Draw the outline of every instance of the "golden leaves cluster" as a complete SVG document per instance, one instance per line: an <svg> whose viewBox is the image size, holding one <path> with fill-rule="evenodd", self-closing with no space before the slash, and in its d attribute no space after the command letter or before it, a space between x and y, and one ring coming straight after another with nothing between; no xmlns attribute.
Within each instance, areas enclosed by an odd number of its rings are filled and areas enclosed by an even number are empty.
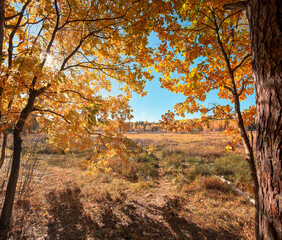
<svg viewBox="0 0 282 240"><path fill-rule="evenodd" d="M133 91L144 96L145 79L152 79L151 73L146 69L154 63L151 55L152 49L147 46L149 34L153 26L151 22L152 16L163 5L162 1L136 0L93 1L75 0L48 0L44 1L28 0L15 0L7 2L5 10L5 35L3 41L4 60L1 65L0 100L0 121L2 130L10 124L13 128L20 119L20 115L23 111L28 109L28 118L25 122L35 118L40 125L40 130L48 133L50 143L56 148L68 150L74 148L82 149L89 148L94 145L102 153L101 149L108 149L108 154L122 154L126 152L125 147L130 143L122 136L128 126L124 123L131 118L131 111L128 102ZM111 88L114 81L119 85L122 95L111 96Z"/></svg>
<svg viewBox="0 0 282 240"><path fill-rule="evenodd" d="M203 105L208 99L210 92L216 93L220 99L229 100L233 105L238 97L239 101L246 100L247 96L254 94L254 83L251 74L251 53L249 35L246 17L242 11L226 11L222 8L224 4L232 2L228 0L220 0L204 1L194 0L186 1L170 0L168 6L171 6L170 14L165 15L158 20L154 29L156 31L161 42L154 57L156 71L162 74L160 81L163 87L172 92L183 94L186 98L185 102L180 103L175 106L175 113L183 117L188 113L200 113L202 120L186 121L188 125L193 126L194 122L201 123L208 123L207 119L230 119L235 117L234 110L230 105L217 104ZM168 113L163 118L163 125L168 124L167 128L176 129L188 129L191 127L186 127L184 122L172 120L172 113ZM249 123L249 119L254 111L244 112L242 113L246 127Z"/></svg>

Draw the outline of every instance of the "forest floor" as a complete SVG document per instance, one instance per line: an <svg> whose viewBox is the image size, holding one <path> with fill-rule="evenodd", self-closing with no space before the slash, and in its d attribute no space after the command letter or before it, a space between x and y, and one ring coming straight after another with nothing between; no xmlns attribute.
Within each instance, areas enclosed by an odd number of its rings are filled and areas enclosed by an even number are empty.
<svg viewBox="0 0 282 240"><path fill-rule="evenodd" d="M145 144L156 144L156 149L153 157L146 159L141 163L127 163L121 170L120 163L111 163L116 165L111 172L103 172L91 174L82 166L89 153L76 153L60 155L43 151L37 154L34 163L22 167L22 175L13 215L13 224L8 239L59 239L63 240L96 239L130 239L134 240L167 239L219 239L254 239L254 206L243 197L238 195L214 177L214 173L223 173L237 184L246 188L248 182L243 175L231 173L226 159L238 159L243 157L240 149L231 156L224 151L225 137L217 133L213 134L209 133L205 135L171 134L136 134L129 136ZM2 207L4 191L2 187L0 203ZM138 179L131 177L135 174L139 175ZM33 176L32 181L27 184L30 180L29 175ZM219 168L219 164L225 165Z"/></svg>

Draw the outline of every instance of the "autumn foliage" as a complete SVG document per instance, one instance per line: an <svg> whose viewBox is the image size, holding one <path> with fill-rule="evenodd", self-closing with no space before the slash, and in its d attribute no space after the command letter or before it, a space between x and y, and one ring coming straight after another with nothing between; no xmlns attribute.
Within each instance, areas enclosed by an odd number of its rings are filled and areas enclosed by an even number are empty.
<svg viewBox="0 0 282 240"><path fill-rule="evenodd" d="M146 68L153 62L147 56L148 50L146 46L149 33L148 14L151 10L159 8L161 1L95 1L57 0L40 1L27 0L25 1L2 1L0 17L2 17L0 31L1 60L0 79L0 129L5 135L5 131L9 126L14 130L13 137L14 144L13 165L1 218L1 228L7 228L9 224L19 170L21 154L22 133L28 122L35 116L40 125L40 130L48 133L50 143L57 148L68 150L75 147L86 148L94 144L101 145L114 154L121 152L127 142L123 138L122 134L127 126L124 122L132 117L128 101L132 92L143 94L145 78L152 79ZM110 91L114 80L119 84L124 94L114 97L101 94L101 91ZM94 132L95 127L103 128L103 134ZM96 134L96 139L90 136Z"/></svg>
<svg viewBox="0 0 282 240"><path fill-rule="evenodd" d="M255 106L251 106L250 110L241 111L239 102L246 99L247 96L254 93L254 83L251 74L250 41L249 36L247 22L243 12L239 11L227 12L222 9L223 4L229 1L194 1L196 0L183 3L179 1L170 1L171 7L171 15L166 15L160 18L155 28L155 30L162 42L158 48L154 60L158 63L155 66L156 71L161 73L163 77L160 79L162 86L173 92L183 94L187 99L183 102L175 105L175 114L185 117L185 113L200 113L202 117L195 121L187 120L175 121L174 113L170 112L163 116L163 125L171 128L188 130L197 126L208 126L210 121L214 119L225 120L237 119L236 112L240 111L244 120L244 125L247 126L254 123ZM213 103L203 106L203 102L209 101L209 92L216 92L220 99L230 100L230 104ZM237 108L231 106L234 104L238 104Z"/></svg>

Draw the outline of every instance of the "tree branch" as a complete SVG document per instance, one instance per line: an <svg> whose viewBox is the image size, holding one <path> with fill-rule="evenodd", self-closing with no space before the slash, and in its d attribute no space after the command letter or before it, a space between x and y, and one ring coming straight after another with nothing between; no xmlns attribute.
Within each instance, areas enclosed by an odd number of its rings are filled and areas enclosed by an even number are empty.
<svg viewBox="0 0 282 240"><path fill-rule="evenodd" d="M44 93L47 89L51 87L51 84L49 83L48 82L47 86L41 87L41 88L37 90L33 90L35 94L35 96L39 96Z"/></svg>
<svg viewBox="0 0 282 240"><path fill-rule="evenodd" d="M8 68L11 68L12 62L13 43L13 39L20 25L21 21L23 17L23 15L27 7L31 1L32 0L28 0L24 6L23 7L20 13L19 12L19 17L15 27L11 33L9 37L9 41L8 54Z"/></svg>
<svg viewBox="0 0 282 240"><path fill-rule="evenodd" d="M240 62L232 71L234 72L239 68L242 66L246 59L248 59L251 55L252 54L247 54Z"/></svg>
<svg viewBox="0 0 282 240"><path fill-rule="evenodd" d="M58 5L57 0L55 0L55 7L57 19L56 20L56 24L53 32L52 35L51 39L47 47L46 52L46 53L43 60L41 64L42 68L44 66L47 60L48 54L49 53L53 43L55 39L56 34L59 29L60 14Z"/></svg>
<svg viewBox="0 0 282 240"><path fill-rule="evenodd" d="M34 108L34 109L31 110L33 111L46 112L52 114L53 114L60 117L66 122L69 124L71 124L71 122L62 115L56 112L51 110L45 109Z"/></svg>
<svg viewBox="0 0 282 240"><path fill-rule="evenodd" d="M90 99L82 95L83 94L79 92L74 90L67 89L65 90L60 91L63 93L69 92L79 95L81 98L90 102L93 102L93 99Z"/></svg>
<svg viewBox="0 0 282 240"><path fill-rule="evenodd" d="M242 10L238 10L240 11L234 12L234 13L227 16L220 22L219 27L223 26L222 25L225 21L226 20L229 18L231 18L231 17L236 15L240 13Z"/></svg>
<svg viewBox="0 0 282 240"><path fill-rule="evenodd" d="M238 2L230 4L226 4L222 7L226 10L231 10L235 9L240 10L246 10L248 1L238 1Z"/></svg>

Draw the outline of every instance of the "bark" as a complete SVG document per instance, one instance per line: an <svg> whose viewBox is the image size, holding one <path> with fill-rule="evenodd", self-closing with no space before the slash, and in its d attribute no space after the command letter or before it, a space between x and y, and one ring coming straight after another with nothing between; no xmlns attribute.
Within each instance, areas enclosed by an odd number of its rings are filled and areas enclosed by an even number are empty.
<svg viewBox="0 0 282 240"><path fill-rule="evenodd" d="M228 9L229 10L235 9L240 10L246 10L247 6L247 1L238 1L238 2L230 4L226 4L222 7L226 10Z"/></svg>
<svg viewBox="0 0 282 240"><path fill-rule="evenodd" d="M281 106L282 102L282 40L281 32L282 26L282 16L281 9L282 1L276 0L252 0L248 2L247 10L247 14L249 21L252 45L253 73L255 81L256 91L257 115L257 141L256 146L257 156L257 168L258 172L260 209L259 214L259 239L263 240L272 239L282 239L282 196L281 192L282 180L282 152L281 148L282 132L281 133L282 122L281 118L282 112Z"/></svg>

